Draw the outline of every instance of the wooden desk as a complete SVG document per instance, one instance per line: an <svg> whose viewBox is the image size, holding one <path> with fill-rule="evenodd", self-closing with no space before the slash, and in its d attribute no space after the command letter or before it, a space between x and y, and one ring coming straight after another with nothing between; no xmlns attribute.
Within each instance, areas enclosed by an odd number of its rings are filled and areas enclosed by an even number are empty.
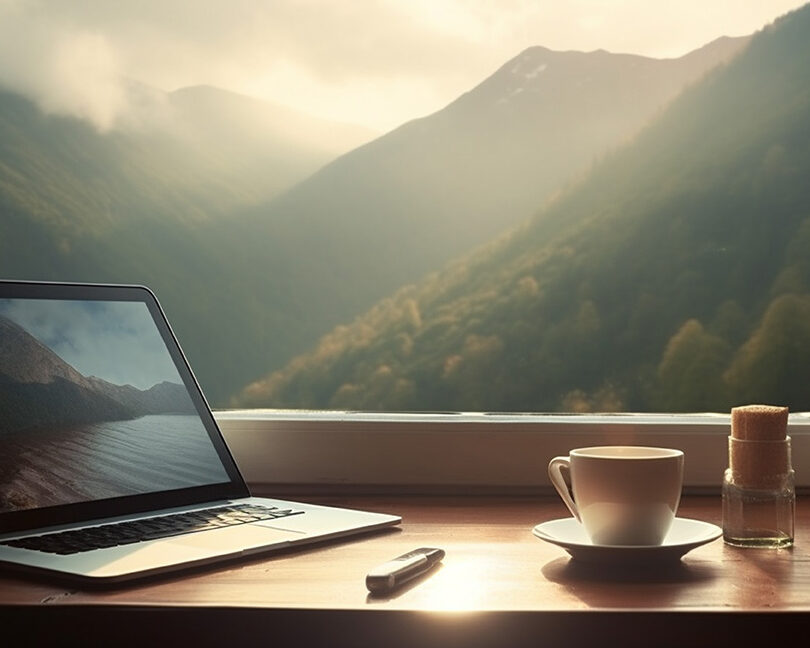
<svg viewBox="0 0 810 648"><path fill-rule="evenodd" d="M399 513L404 517L401 528L346 541L309 547L226 566L108 591L85 591L6 576L0 577L0 627L4 633L17 629L32 638L105 645L110 638L114 644L166 645L170 639L180 645L273 645L277 636L298 635L295 645L356 646L488 646L585 644L598 638L604 646L731 645L732 638L769 637L769 642L806 640L806 635L793 633L810 627L810 516L798 500L796 547L782 550L737 549L718 541L696 548L670 568L600 569L571 562L565 550L535 538L530 531L536 523L567 515L556 498L377 497L307 498L312 501ZM448 552L442 566L412 585L383 600L368 597L363 581L368 568L419 546L440 546ZM678 515L720 524L721 511L718 497L685 497Z"/></svg>

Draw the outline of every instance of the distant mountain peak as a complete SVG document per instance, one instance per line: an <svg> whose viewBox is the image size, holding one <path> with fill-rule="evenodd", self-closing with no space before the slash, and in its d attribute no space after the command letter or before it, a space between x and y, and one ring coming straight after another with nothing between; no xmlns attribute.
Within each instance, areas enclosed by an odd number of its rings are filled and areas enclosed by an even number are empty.
<svg viewBox="0 0 810 648"><path fill-rule="evenodd" d="M593 102L593 92L603 95L606 102L610 95L636 87L636 94L644 87L658 88L655 103L662 104L672 98L688 83L719 64L727 62L747 45L751 36L733 37L723 36L681 57L663 59L624 53L613 53L601 48L587 52L570 50L558 51L541 46L533 46L525 49L506 63L478 86L479 94L487 94L492 104L503 107L515 103L548 101L540 96L545 95L555 102ZM468 102L472 93L468 93L461 98L460 103Z"/></svg>

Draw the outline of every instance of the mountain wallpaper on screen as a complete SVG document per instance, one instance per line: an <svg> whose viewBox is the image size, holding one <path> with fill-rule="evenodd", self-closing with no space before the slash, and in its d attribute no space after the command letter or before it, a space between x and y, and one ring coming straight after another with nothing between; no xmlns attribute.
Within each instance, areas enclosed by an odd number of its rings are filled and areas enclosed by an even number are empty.
<svg viewBox="0 0 810 648"><path fill-rule="evenodd" d="M384 410L587 411L723 411L741 402L776 402L800 411L810 409L810 140L810 7L803 7L758 33L739 56L684 92L630 144L609 154L582 180L513 231L384 300L351 323L324 336L317 347L247 388L235 404Z"/></svg>
<svg viewBox="0 0 810 648"><path fill-rule="evenodd" d="M47 428L60 428L64 426L131 419L151 414L172 413L192 414L196 411L184 385L165 382L159 383L147 390L140 390L130 385L115 385L99 378L84 376L14 322L0 314L0 433Z"/></svg>
<svg viewBox="0 0 810 648"><path fill-rule="evenodd" d="M369 134L343 125L316 123L274 107L213 88L188 88L164 95L135 87L144 104L160 106L151 122L101 133L74 119L42 114L26 98L0 91L0 276L6 278L146 284L156 292L207 396L214 406L227 406L242 388L310 348L334 326L350 321L379 300L528 217L572 177L584 172L594 160L631 137L685 86L745 48L748 38L721 39L679 59L665 60L602 52L556 52L540 47L527 49L440 112L408 123L366 145Z"/></svg>

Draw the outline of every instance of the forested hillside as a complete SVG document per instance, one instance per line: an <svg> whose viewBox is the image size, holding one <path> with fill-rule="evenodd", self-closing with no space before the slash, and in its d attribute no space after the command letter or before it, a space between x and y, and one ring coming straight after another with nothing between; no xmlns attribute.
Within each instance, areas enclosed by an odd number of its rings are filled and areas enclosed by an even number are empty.
<svg viewBox="0 0 810 648"><path fill-rule="evenodd" d="M249 387L236 403L243 405L391 410L582 411L724 411L736 403L762 401L788 405L794 410L810 410L810 182L810 7L804 7L757 34L743 54L687 91L629 146L609 154L583 180L512 233L381 302L350 325L339 327L322 339L317 349Z"/></svg>
<svg viewBox="0 0 810 648"><path fill-rule="evenodd" d="M526 49L443 109L410 122L341 157L279 197L245 215L226 236L242 242L260 237L266 258L271 259L274 273L267 277L268 288L288 287L304 316L303 324L323 334L338 324L350 321L377 301L525 220L565 185L574 181L604 154L628 141L684 88L746 47L749 37L721 38L680 58L662 59L605 52L554 51L539 46Z"/></svg>

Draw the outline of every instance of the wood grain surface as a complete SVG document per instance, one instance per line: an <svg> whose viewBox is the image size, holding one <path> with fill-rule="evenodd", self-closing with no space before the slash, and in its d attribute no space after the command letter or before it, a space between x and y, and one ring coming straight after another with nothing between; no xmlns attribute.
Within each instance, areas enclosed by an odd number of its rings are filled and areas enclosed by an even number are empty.
<svg viewBox="0 0 810 648"><path fill-rule="evenodd" d="M155 640L159 627L166 638L188 630L197 642L220 644L219 624L224 624L243 643L261 642L267 623L284 632L303 632L299 645L410 645L418 639L419 645L545 645L546 640L584 641L617 632L625 645L665 645L700 630L698 645L730 638L729 632L769 632L772 640L810 625L810 518L798 498L796 544L790 549L744 549L728 546L720 539L691 550L681 560L667 566L603 567L577 563L561 548L532 536L534 525L567 515L557 498L354 496L335 498L319 496L309 501L401 514L402 527L347 540L321 544L105 591L86 590L7 574L0 575L0 611L4 625L20 623L37 632L86 640L94 636L113 636L120 625L135 627L124 636L140 642ZM421 546L437 546L447 551L443 563L430 573L387 597L369 597L363 579L372 566ZM719 497L684 497L678 515L720 525L721 511Z"/></svg>

